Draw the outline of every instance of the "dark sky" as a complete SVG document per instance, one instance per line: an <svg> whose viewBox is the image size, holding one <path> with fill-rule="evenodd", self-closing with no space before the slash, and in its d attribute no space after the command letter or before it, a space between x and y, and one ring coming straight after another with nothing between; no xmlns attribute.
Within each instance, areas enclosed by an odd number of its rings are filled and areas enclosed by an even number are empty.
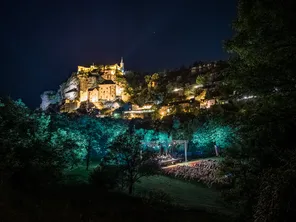
<svg viewBox="0 0 296 222"><path fill-rule="evenodd" d="M46 90L56 90L63 81L74 71L79 64L89 64L93 62L101 64L110 64L119 63L120 57L124 56L126 70L153 71L179 67L183 64L188 65L197 60L213 60L226 59L227 55L222 49L222 41L232 36L231 23L236 16L236 0L171 0L145 1L103 0L89 1L85 0L59 1L17 1L11 0L1 4L1 47L2 51L0 89L1 95L9 95L15 98L22 98L25 103L31 107L37 107L40 103L40 94Z"/></svg>

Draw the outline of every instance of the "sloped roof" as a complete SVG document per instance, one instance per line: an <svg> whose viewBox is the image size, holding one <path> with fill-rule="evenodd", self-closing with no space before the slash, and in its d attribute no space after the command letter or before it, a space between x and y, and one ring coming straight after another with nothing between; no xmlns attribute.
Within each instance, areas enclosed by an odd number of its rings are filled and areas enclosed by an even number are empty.
<svg viewBox="0 0 296 222"><path fill-rule="evenodd" d="M101 83L99 83L99 85L106 84L116 84L111 80L105 80Z"/></svg>
<svg viewBox="0 0 296 222"><path fill-rule="evenodd" d="M89 89L87 90L89 91L98 90L95 88L91 88Z"/></svg>

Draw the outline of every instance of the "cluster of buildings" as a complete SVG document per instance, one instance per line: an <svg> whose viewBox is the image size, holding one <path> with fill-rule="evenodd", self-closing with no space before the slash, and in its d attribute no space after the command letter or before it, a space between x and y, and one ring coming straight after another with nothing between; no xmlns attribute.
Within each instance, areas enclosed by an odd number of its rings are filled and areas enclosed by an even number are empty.
<svg viewBox="0 0 296 222"><path fill-rule="evenodd" d="M217 63L213 62L215 63L202 64L196 65L198 66L193 66L191 69L191 74L201 73L212 69L213 67L214 69L217 65Z"/></svg>
<svg viewBox="0 0 296 222"><path fill-rule="evenodd" d="M59 112L73 112L81 107L85 107L89 108L94 107L98 109L104 108L104 104L119 100L125 100L123 91L124 85L117 80L125 74L123 58L122 57L120 64L108 65L96 65L94 64L90 66L78 66L76 73L75 71L66 82L62 84L57 92L49 91L44 92L41 96L42 100L41 109L46 110L52 105L59 105Z"/></svg>
<svg viewBox="0 0 296 222"><path fill-rule="evenodd" d="M41 110L47 110L55 107L57 112L65 112L69 113L81 110L97 110L96 116L101 117L110 116L127 119L151 117L156 115L159 118L178 112L193 112L199 109L206 109L218 103L224 103L228 102L215 99L205 99L205 95L192 96L184 99L184 91L192 88L193 91L204 87L203 85L193 84L189 85L186 89L183 87L174 88L171 92L175 102L160 105L159 102L151 102L141 107L134 104L129 103L129 95L125 93L124 89L126 83L123 81L125 73L123 58L122 57L120 63L111 65L97 65L93 64L89 66L78 66L76 71L69 77L67 81L62 84L56 92L52 91L46 91L41 96L42 101L41 106ZM192 67L189 73L193 74L197 73L206 72L216 67L216 63L210 63ZM152 75L150 87L154 88L156 84L155 80L157 76Z"/></svg>

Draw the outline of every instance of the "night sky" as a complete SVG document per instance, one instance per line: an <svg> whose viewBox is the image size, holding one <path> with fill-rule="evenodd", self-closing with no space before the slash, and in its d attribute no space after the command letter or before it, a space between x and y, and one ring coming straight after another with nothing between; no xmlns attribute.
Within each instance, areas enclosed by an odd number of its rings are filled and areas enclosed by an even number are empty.
<svg viewBox="0 0 296 222"><path fill-rule="evenodd" d="M236 0L186 0L130 1L119 0L75 1L40 1L17 1L11 0L6 3L1 3L1 47L2 51L0 89L1 95L10 95L13 99L22 98L25 103L34 109L41 103L40 94L44 91L58 89L59 85L76 69L77 65L84 65L93 63L104 64L120 63L120 56L124 57L126 70L155 71L188 65L198 60L213 60L226 59L227 55L224 51L222 45L223 40L230 38L232 34L231 24L236 16Z"/></svg>

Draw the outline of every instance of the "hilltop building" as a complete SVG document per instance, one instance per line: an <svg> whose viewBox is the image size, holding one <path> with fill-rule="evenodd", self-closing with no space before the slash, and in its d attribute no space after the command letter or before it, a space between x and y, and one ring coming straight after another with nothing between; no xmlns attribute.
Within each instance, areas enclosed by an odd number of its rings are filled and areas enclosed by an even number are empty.
<svg viewBox="0 0 296 222"><path fill-rule="evenodd" d="M117 78L125 74L123 58L121 58L120 64L106 65L97 65L93 64L89 66L77 66L77 72L74 72L68 80L60 86L60 88L56 94L57 94L60 99L61 111L64 112L71 112L79 108L82 103L90 103L98 108L102 108L102 103L115 101L117 99L121 99L123 92L123 85L117 81ZM42 95L42 108L43 109L49 105L44 103L50 103L48 96ZM46 98L46 101L43 99Z"/></svg>

